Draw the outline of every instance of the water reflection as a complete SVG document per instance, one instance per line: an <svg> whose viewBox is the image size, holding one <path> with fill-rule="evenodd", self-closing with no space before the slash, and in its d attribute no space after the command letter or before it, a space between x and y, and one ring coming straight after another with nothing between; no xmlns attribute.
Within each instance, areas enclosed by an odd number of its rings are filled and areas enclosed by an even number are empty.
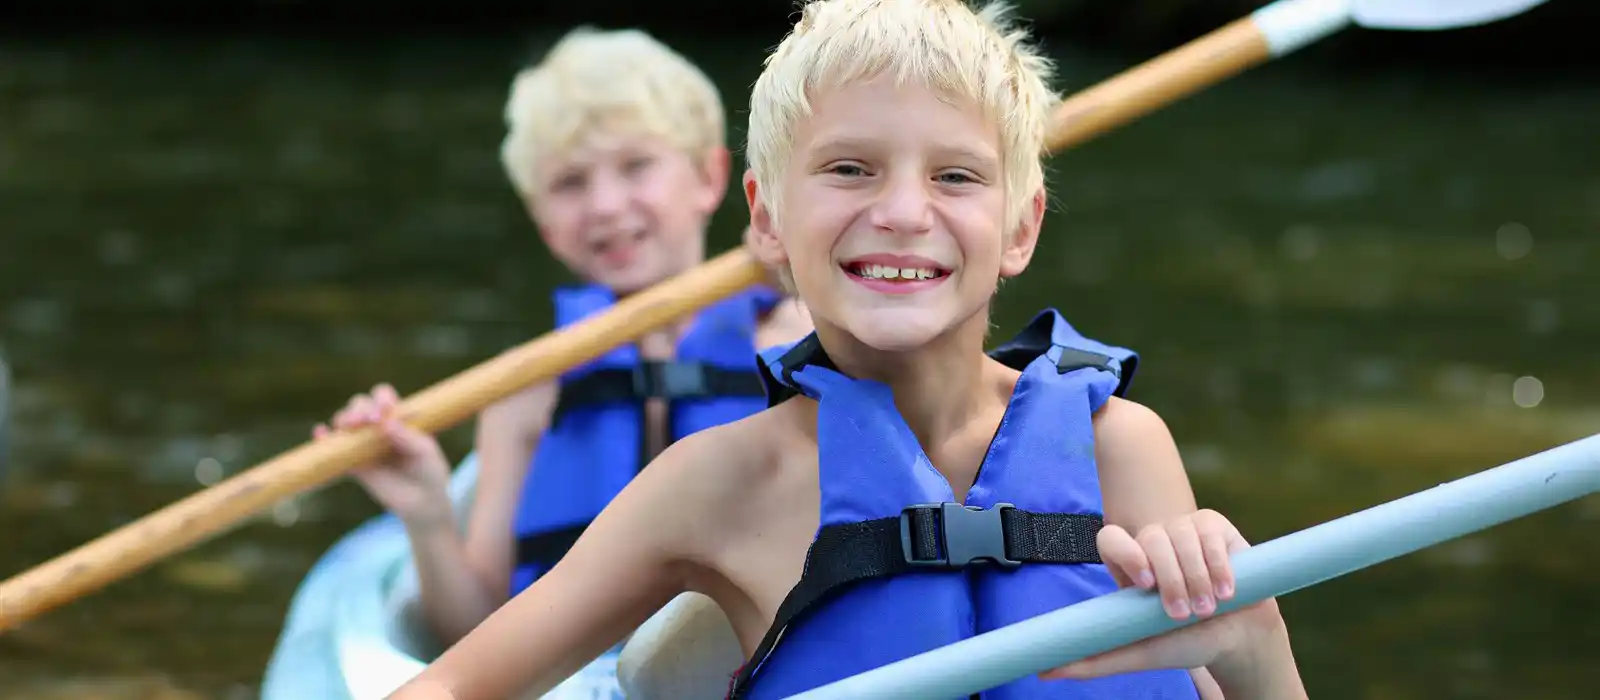
<svg viewBox="0 0 1600 700"><path fill-rule="evenodd" d="M0 190L10 224L0 246L0 333L15 370L14 471L0 495L0 573L16 572L287 448L351 392L385 379L415 390L546 328L554 265L538 248L495 163L507 49L413 41L368 46L359 62L299 46L243 43L15 47L0 93ZM1177 435L1202 500L1233 515L1260 541L1595 431L1600 282L1590 236L1600 225L1600 186L1589 136L1600 99L1591 94L1497 96L1420 86L1404 100L1346 77L1315 79L1278 72L1236 82L1054 161L1056 207L1032 273L1004 288L998 324L1016 328L1042 304L1058 305L1082 330L1144 352L1136 396L1163 412ZM1600 678L1600 614L1593 602L1600 507L1591 499L1286 598L1305 674L1316 698L1584 698ZM0 637L0 685L8 698L250 698L297 580L333 538L375 511L352 486L283 502L239 531ZM760 41L709 54L738 110ZM1084 86L1110 66L1073 57L1068 79ZM741 218L733 207L719 220L713 248L731 246ZM461 455L467 434L454 430L446 447Z"/></svg>

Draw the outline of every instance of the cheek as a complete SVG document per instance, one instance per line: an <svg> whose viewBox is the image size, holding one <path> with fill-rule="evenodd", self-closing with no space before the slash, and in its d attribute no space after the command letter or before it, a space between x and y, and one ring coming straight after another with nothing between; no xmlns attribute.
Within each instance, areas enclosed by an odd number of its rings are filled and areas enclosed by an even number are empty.
<svg viewBox="0 0 1600 700"><path fill-rule="evenodd" d="M542 205L534 217L534 222L540 237L547 247L561 256L571 258L582 252L582 216L578 208L563 202L553 201Z"/></svg>
<svg viewBox="0 0 1600 700"><path fill-rule="evenodd" d="M812 216L792 216L779 229L778 238L784 248L792 273L796 278L814 281L819 284L827 284L834 271L834 252L838 239L837 232L842 230L835 222Z"/></svg>
<svg viewBox="0 0 1600 700"><path fill-rule="evenodd" d="M668 171L664 169L652 174L638 183L637 200L647 208L651 216L667 224L672 231L686 228L693 229L697 227L687 225L703 217L705 213L700 211L700 204L705 198L705 187L694 172Z"/></svg>
<svg viewBox="0 0 1600 700"><path fill-rule="evenodd" d="M961 233L957 237L957 242L960 247L964 266L970 269L998 273L1005 246L1005 234L995 225L999 218L999 213L988 206L962 217L958 225Z"/></svg>

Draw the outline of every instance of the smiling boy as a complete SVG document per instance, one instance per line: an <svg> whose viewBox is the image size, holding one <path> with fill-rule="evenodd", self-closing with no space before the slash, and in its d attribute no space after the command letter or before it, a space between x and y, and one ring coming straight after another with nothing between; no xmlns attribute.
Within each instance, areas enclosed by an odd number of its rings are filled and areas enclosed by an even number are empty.
<svg viewBox="0 0 1600 700"><path fill-rule="evenodd" d="M330 422L339 430L380 423L389 432L393 455L355 474L370 494L404 523L419 574L421 609L432 631L448 646L555 565L593 517L666 445L699 429L744 417L765 407L754 357L757 348L794 340L811 330L803 308L760 286L566 373L560 381L536 386L487 409L478 417L476 443L480 471L465 533L460 532L447 491L449 465L433 438L387 417L400 398L387 384L353 398ZM640 30L600 31L581 27L562 38L541 61L516 75L505 108L507 131L501 149L502 164L544 243L583 283L557 289L553 301L558 327L604 311L620 297L642 290L703 262L708 222L727 192L730 155L725 145L724 108L714 84L687 59ZM667 380L689 378L690 394Z"/></svg>
<svg viewBox="0 0 1600 700"><path fill-rule="evenodd" d="M1229 553L1248 545L1224 516L1198 509L1171 436L1154 411L1122 398L1137 364L1133 352L1085 339L1051 309L1010 342L986 354L990 305L1000 279L1023 273L1037 244L1046 198L1040 160L1055 95L1048 89L1049 67L995 4L976 10L958 0L815 0L770 58L752 93L745 193L751 212L751 247L769 264L784 271L815 321L814 335L762 354L770 409L690 436L668 448L606 508L562 562L392 697L410 700L480 700L551 688L684 590L705 593L727 614L748 659L729 690L735 698L781 698L1128 585L1158 590L1170 616L1212 618L1156 639L984 693L989 700L1212 698L1282 700L1304 697L1283 621L1272 601L1215 617L1217 602L1233 596ZM991 539L986 550L951 533L962 529Z"/></svg>

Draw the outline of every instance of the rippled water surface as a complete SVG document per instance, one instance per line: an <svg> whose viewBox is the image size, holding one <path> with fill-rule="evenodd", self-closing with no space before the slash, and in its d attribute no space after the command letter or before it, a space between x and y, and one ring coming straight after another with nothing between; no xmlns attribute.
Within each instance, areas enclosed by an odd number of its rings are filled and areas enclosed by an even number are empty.
<svg viewBox="0 0 1600 700"><path fill-rule="evenodd" d="M11 472L0 491L0 575L20 571L291 446L349 393L383 379L414 391L545 329L556 266L541 250L496 166L500 103L517 52L514 43L423 41L365 43L341 54L312 43L143 41L6 45L0 80L0 346L14 368ZM1301 74L1283 65L1240 79L1053 161L1056 207L1031 271L1003 291L999 323L1014 329L1042 305L1056 305L1086 332L1144 353L1135 396L1161 411L1179 439L1202 501L1230 513L1254 540L1268 539L1600 429L1600 274L1600 152L1592 133L1600 97L1574 90ZM1581 698L1599 684L1600 501L1586 500L1332 582L1284 599L1304 674L1318 698ZM376 509L349 484L282 504L244 529L0 636L0 695L9 698L251 698L295 584L325 547ZM701 53L740 110L763 41ZM732 246L742 213L734 199L714 231L715 249ZM1071 58L1067 76L1080 87L1114 67ZM446 445L460 456L467 435L455 430Z"/></svg>

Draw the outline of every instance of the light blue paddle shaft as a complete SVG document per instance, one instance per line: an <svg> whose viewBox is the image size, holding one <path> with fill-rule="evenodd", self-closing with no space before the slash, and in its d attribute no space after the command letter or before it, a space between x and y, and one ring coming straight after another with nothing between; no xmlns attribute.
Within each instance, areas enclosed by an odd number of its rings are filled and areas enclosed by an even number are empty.
<svg viewBox="0 0 1600 700"><path fill-rule="evenodd" d="M1600 490L1600 435L1596 435L1254 546L1233 556L1237 585L1236 597L1219 608L1224 612L1275 597L1589 495ZM960 698L1184 626L1166 617L1155 592L1125 589L992 631L794 696L790 700L924 700Z"/></svg>

